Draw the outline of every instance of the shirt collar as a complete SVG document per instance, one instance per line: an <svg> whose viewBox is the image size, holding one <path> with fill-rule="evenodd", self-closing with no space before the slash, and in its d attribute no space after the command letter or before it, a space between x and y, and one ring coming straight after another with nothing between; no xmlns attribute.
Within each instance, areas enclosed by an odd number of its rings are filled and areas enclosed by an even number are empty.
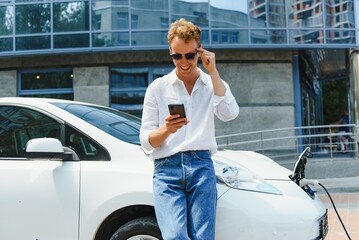
<svg viewBox="0 0 359 240"><path fill-rule="evenodd" d="M177 69L173 69L169 74L169 78L170 84L174 84L178 81L180 81L177 76L176 72L175 70ZM204 72L199 68L197 68L200 72L199 80L205 85L209 84L204 80L205 79L203 75L204 75Z"/></svg>

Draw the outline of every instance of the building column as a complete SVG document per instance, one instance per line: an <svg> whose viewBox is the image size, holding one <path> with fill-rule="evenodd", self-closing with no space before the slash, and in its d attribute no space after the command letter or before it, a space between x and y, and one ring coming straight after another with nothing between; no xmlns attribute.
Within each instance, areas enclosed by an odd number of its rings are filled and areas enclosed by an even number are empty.
<svg viewBox="0 0 359 240"><path fill-rule="evenodd" d="M17 90L16 86L18 85L17 82L17 72L13 70L9 70L11 71L1 71L0 74L1 78L0 79L0 96L3 97L13 97L17 96Z"/></svg>
<svg viewBox="0 0 359 240"><path fill-rule="evenodd" d="M298 129L296 132L297 137L302 135L302 130L301 128L303 124L302 123L302 110L301 91L300 76L299 59L299 55L298 50L293 50L292 53L292 65L293 73L294 101L295 124L295 125ZM297 138L298 151L301 152L304 150L303 142L301 137Z"/></svg>
<svg viewBox="0 0 359 240"><path fill-rule="evenodd" d="M358 138L359 128L359 50L355 50L351 52L350 57L350 81L351 89L350 98L350 102L351 110L350 108L351 114L350 115L352 119L352 123L356 125L354 129L355 136ZM358 145L354 143L354 153L356 158L358 158ZM358 143L359 142L359 138L354 140Z"/></svg>
<svg viewBox="0 0 359 240"><path fill-rule="evenodd" d="M109 106L109 82L110 84L109 68L106 66L99 67L75 67L73 71L74 75L74 100L97 104L105 106Z"/></svg>
<svg viewBox="0 0 359 240"><path fill-rule="evenodd" d="M352 122L358 126L359 126L359 51L352 51L350 55L350 77L351 93L350 102L352 114L351 113Z"/></svg>

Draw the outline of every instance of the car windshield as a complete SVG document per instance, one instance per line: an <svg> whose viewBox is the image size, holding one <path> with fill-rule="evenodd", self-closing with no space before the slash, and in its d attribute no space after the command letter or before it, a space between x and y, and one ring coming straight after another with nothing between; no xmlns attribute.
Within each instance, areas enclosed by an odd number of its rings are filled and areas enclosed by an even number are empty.
<svg viewBox="0 0 359 240"><path fill-rule="evenodd" d="M74 103L52 102L52 104L65 110L73 114L98 128L115 137L126 142L140 145L139 137L140 123L140 119L134 116L116 110L103 107L88 105Z"/></svg>

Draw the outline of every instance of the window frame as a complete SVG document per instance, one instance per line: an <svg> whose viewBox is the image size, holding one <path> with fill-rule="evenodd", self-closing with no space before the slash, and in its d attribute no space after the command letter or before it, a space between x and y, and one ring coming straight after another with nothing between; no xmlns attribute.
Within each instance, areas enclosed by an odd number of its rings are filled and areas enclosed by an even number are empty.
<svg viewBox="0 0 359 240"><path fill-rule="evenodd" d="M74 99L74 86L73 88L74 83L74 79L72 79L72 88L55 88L37 89L23 90L22 87L22 75L28 73L45 73L58 72L62 72L69 71L73 76L73 69L71 68L61 68L59 69L50 69L42 70L44 69L38 70L34 69L28 70L22 70L18 71L17 88L17 96L25 97L31 95L40 95L37 97L41 97L41 95L62 94L70 94L72 95L72 99Z"/></svg>

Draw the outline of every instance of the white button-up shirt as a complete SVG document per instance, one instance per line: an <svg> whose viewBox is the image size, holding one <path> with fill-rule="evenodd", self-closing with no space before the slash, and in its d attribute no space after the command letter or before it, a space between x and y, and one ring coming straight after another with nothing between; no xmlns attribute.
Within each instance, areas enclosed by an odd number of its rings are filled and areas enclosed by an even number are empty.
<svg viewBox="0 0 359 240"><path fill-rule="evenodd" d="M148 86L144 101L141 130L140 131L140 137L141 145L148 151L150 151L152 159L156 159L170 156L176 153L191 150L210 150L211 154L217 152L217 145L215 137L214 113L221 121L227 121L232 120L237 117L239 110L237 103L227 83L223 81L226 87L226 91L225 96L215 96L213 90L212 84L210 76L199 69L200 71L200 76L197 80L192 91L191 95L189 95L182 81L178 79L175 70L164 76L157 79ZM189 122L176 132L172 134L164 141L160 147L153 148L149 142L149 136L152 131L165 124L165 119L169 114L168 104L184 104L185 108L186 116Z"/></svg>

